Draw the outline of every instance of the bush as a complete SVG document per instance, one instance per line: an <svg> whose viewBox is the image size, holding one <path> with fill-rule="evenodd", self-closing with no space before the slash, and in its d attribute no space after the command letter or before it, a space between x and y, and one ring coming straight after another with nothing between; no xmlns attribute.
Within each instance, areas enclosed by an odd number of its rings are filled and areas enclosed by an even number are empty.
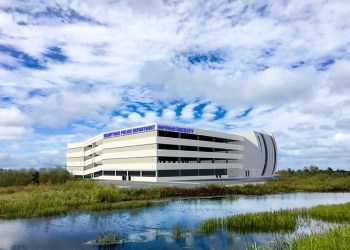
<svg viewBox="0 0 350 250"><path fill-rule="evenodd" d="M75 177L70 174L67 170L62 168L57 167L55 168L46 168L38 170L32 169L7 170L0 169L0 187L13 186L24 186L32 184L60 184L65 183L69 180L73 179Z"/></svg>

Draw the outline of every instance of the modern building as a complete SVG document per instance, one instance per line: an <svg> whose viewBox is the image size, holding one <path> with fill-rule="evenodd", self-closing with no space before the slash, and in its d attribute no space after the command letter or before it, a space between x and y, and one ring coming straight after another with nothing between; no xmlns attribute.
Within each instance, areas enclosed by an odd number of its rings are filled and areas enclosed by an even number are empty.
<svg viewBox="0 0 350 250"><path fill-rule="evenodd" d="M277 160L277 149L275 140L272 135L253 131L231 134L200 129L158 124L153 124L119 130L99 135L82 142L68 144L67 155L67 169L77 177L112 180L147 181L151 182L189 180L201 180L225 178L249 178L270 177L274 176Z"/></svg>

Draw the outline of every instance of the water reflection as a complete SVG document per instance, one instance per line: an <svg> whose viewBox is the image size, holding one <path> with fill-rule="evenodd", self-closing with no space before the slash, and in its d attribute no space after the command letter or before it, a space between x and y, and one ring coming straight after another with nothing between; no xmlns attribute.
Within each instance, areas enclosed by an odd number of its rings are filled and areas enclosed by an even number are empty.
<svg viewBox="0 0 350 250"><path fill-rule="evenodd" d="M171 237L172 226L178 223L185 227L192 227L208 218L222 217L234 214L313 206L320 204L336 204L350 201L350 193L296 193L292 194L284 194L248 197L244 196L233 199L202 199L173 201L163 205L145 208L117 211L82 213L75 213L64 216L47 218L5 221L0 221L0 249L9 249L20 246L29 249L98 249L97 245L87 243L95 239L99 233L110 231L124 232L129 240L125 244L113 246L117 249L155 249L168 248L179 249L186 247L193 249L230 249L233 241L239 248L244 247L247 242L268 242L274 240L274 235L254 234L246 236L241 234L228 235L223 232L206 237L200 236L195 236L177 241Z"/></svg>

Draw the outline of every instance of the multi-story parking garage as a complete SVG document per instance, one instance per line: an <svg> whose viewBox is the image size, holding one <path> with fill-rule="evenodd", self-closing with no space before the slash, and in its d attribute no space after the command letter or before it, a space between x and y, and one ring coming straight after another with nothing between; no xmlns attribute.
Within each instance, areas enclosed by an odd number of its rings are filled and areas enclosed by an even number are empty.
<svg viewBox="0 0 350 250"><path fill-rule="evenodd" d="M253 131L232 134L199 129L157 124L143 126L120 130L102 134L82 142L68 144L67 155L67 169L77 177L113 180L146 181L155 182L160 181L199 180L223 178L246 178L269 177L273 176L276 169L277 157L276 143L273 136L265 133L260 133Z"/></svg>

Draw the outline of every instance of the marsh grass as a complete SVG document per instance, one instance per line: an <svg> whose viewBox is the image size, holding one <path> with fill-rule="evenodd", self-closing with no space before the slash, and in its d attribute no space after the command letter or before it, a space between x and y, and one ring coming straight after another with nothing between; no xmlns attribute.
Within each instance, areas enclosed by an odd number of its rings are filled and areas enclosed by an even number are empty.
<svg viewBox="0 0 350 250"><path fill-rule="evenodd" d="M304 208L300 210L300 213L303 217L316 219L328 222L336 222L340 223L345 222L350 222L350 203L343 203L345 204L327 205L320 205L310 208Z"/></svg>
<svg viewBox="0 0 350 250"><path fill-rule="evenodd" d="M291 232L295 230L297 226L298 222L298 215L292 211L281 210L279 211L268 212L245 214L240 214L227 217L223 218L218 218L210 219L206 220L199 225L198 230L199 233L209 234L221 230L232 232L248 233L255 232L262 232L266 233L271 232Z"/></svg>
<svg viewBox="0 0 350 250"><path fill-rule="evenodd" d="M113 232L108 232L100 233L96 241L96 244L101 245L114 245L119 243L123 243L125 240L125 235L124 233L120 233L117 231L111 231Z"/></svg>
<svg viewBox="0 0 350 250"><path fill-rule="evenodd" d="M0 218L7 219L51 216L74 211L95 211L152 206L151 205L156 204L150 200L139 200L139 197L132 191L122 190L116 187L108 186L104 186L92 181L70 181L64 184L48 185L32 185L21 187L0 188Z"/></svg>
<svg viewBox="0 0 350 250"><path fill-rule="evenodd" d="M325 232L312 232L311 234L307 235L300 236L294 239L293 243L291 245L288 249L299 250L323 250L321 249L328 250L346 250L350 248L350 226L342 226L338 227L329 229Z"/></svg>
<svg viewBox="0 0 350 250"><path fill-rule="evenodd" d="M178 223L174 225L172 229L172 234L173 238L178 240L184 238L185 238L191 235L192 231L190 228L185 227L181 227L179 223Z"/></svg>

